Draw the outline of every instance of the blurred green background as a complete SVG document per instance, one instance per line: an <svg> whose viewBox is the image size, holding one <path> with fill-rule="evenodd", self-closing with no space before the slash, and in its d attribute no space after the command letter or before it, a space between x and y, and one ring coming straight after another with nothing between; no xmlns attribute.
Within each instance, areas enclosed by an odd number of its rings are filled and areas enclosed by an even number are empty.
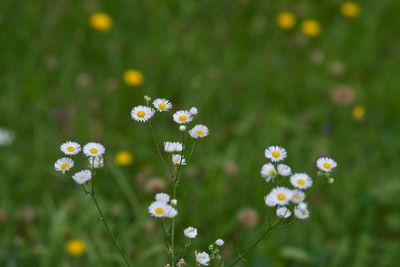
<svg viewBox="0 0 400 267"><path fill-rule="evenodd" d="M288 162L295 171L305 171L315 176L315 160L322 155L331 155L338 163L334 184L319 182L309 200L311 215L309 219L272 233L241 266L397 266L400 243L399 165L400 97L398 72L400 65L400 4L398 0L365 1L344 5L344 1L259 1L253 0L83 1L23 1L1 0L0 6L0 128L13 139L0 142L0 266L122 266L119 257L97 217L93 203L70 178L57 174L53 168L54 161L61 156L59 145L69 139L83 144L95 139L107 147L106 166L96 177L100 201L115 231L120 233L119 239L134 266L162 266L166 263L161 224L148 215L146 210L156 191L170 191L170 184L155 151L148 128L129 119L131 107L142 104L144 95L169 98L178 109L196 106L200 112L196 121L208 125L212 133L199 147L179 189L180 213L178 217L178 231L189 225L199 228L199 237L192 245L198 250L205 250L210 242L220 237L227 241L222 253L229 260L250 243L265 226L267 210L262 197L271 190L259 175L260 166L267 161L262 153L268 145L283 145L288 151ZM178 135L170 113L158 119L154 126L163 141ZM84 241L85 249L82 255L71 255L65 247L73 239ZM312 26L303 23L312 18ZM114 160L117 154L125 160Z"/></svg>

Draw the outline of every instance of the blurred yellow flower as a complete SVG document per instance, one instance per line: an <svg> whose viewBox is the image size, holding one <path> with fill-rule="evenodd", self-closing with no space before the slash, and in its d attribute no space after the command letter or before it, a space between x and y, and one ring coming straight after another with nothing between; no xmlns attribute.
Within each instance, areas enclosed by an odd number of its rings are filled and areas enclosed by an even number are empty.
<svg viewBox="0 0 400 267"><path fill-rule="evenodd" d="M306 19L308 20L304 20L301 25L301 30L306 36L313 37L320 35L321 31L321 27L319 22L315 20L311 19Z"/></svg>
<svg viewBox="0 0 400 267"><path fill-rule="evenodd" d="M117 152L115 156L115 163L120 166L128 166L132 164L133 160L133 156L129 151L123 150L118 152Z"/></svg>
<svg viewBox="0 0 400 267"><path fill-rule="evenodd" d="M103 32L107 31L111 28L112 22L111 17L107 14L103 12L97 12L92 15L91 16L89 21L90 25L90 26L99 31Z"/></svg>
<svg viewBox="0 0 400 267"><path fill-rule="evenodd" d="M67 242L66 246L66 250L69 254L77 257L82 255L85 251L86 248L84 243L82 240L76 239L75 240L71 240Z"/></svg>
<svg viewBox="0 0 400 267"><path fill-rule="evenodd" d="M296 24L296 16L291 12L286 11L284 12L279 13L276 19L276 22L279 27L286 30L292 29Z"/></svg>
<svg viewBox="0 0 400 267"><path fill-rule="evenodd" d="M359 120L363 119L366 113L366 110L364 106L360 104L355 106L354 106L352 110L352 115L354 119Z"/></svg>
<svg viewBox="0 0 400 267"><path fill-rule="evenodd" d="M131 86L137 86L141 85L144 81L144 77L142 73L138 70L134 69L129 69L125 71L123 75L123 79L125 83Z"/></svg>
<svg viewBox="0 0 400 267"><path fill-rule="evenodd" d="M349 1L343 3L340 8L341 14L346 17L354 17L358 16L360 12L360 8L358 4L354 2Z"/></svg>

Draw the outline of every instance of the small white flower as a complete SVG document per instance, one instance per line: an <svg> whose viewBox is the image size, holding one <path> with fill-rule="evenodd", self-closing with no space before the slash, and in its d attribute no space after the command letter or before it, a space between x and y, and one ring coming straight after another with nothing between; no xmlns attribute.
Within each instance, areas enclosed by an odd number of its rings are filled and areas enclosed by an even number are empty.
<svg viewBox="0 0 400 267"><path fill-rule="evenodd" d="M274 195L270 193L271 194L269 194L264 197L265 203L267 206L272 207L276 205L275 197Z"/></svg>
<svg viewBox="0 0 400 267"><path fill-rule="evenodd" d="M276 162L280 161L286 158L287 157L287 153L285 149L281 147L277 146L269 146L265 151L265 157L270 159L271 161Z"/></svg>
<svg viewBox="0 0 400 267"><path fill-rule="evenodd" d="M197 115L198 113L198 111L196 107L192 107L189 111L192 115Z"/></svg>
<svg viewBox="0 0 400 267"><path fill-rule="evenodd" d="M165 152L173 153L174 152L181 152L183 148L183 145L179 142L164 142L164 148Z"/></svg>
<svg viewBox="0 0 400 267"><path fill-rule="evenodd" d="M162 98L158 98L153 101L154 108L155 107L158 111L162 112L165 111L169 111L172 107L172 105L169 100Z"/></svg>
<svg viewBox="0 0 400 267"><path fill-rule="evenodd" d="M264 164L261 169L261 176L266 180L264 181L268 182L272 180L277 177L277 172L273 164L269 163L265 164Z"/></svg>
<svg viewBox="0 0 400 267"><path fill-rule="evenodd" d="M184 157L185 156L183 156L179 154L173 154L172 157L172 161L174 165L186 165L186 161Z"/></svg>
<svg viewBox="0 0 400 267"><path fill-rule="evenodd" d="M299 219L305 219L309 217L309 211L307 207L306 203L300 203L299 205L295 207L294 212L295 216Z"/></svg>
<svg viewBox="0 0 400 267"><path fill-rule="evenodd" d="M97 169L98 168L102 168L104 165L104 161L103 157L89 157L89 164L91 168L93 168Z"/></svg>
<svg viewBox="0 0 400 267"><path fill-rule="evenodd" d="M281 218L287 218L291 216L291 211L285 207L278 207L276 211L276 215Z"/></svg>
<svg viewBox="0 0 400 267"><path fill-rule="evenodd" d="M15 137L15 133L12 131L5 128L0 128L0 146L6 146L11 145L14 141Z"/></svg>
<svg viewBox="0 0 400 267"><path fill-rule="evenodd" d="M292 196L291 201L294 203L298 204L304 201L305 197L304 191L303 193L301 190L292 190Z"/></svg>
<svg viewBox="0 0 400 267"><path fill-rule="evenodd" d="M215 242L216 245L219 246L223 246L225 242L223 242L225 241L221 239L217 239Z"/></svg>
<svg viewBox="0 0 400 267"><path fill-rule="evenodd" d="M92 174L90 170L83 170L74 174L72 177L75 181L75 182L79 184L83 184L90 180L92 178Z"/></svg>
<svg viewBox="0 0 400 267"><path fill-rule="evenodd" d="M316 163L316 166L321 170L325 172L331 172L337 165L337 164L333 159L326 157L322 157L324 158L319 158Z"/></svg>
<svg viewBox="0 0 400 267"><path fill-rule="evenodd" d="M170 208L170 206L164 202L160 201L156 201L152 203L151 203L148 209L149 213L154 217L159 218L167 217L168 212Z"/></svg>
<svg viewBox="0 0 400 267"><path fill-rule="evenodd" d="M83 153L88 157L101 157L105 152L105 148L102 144L93 142L88 142L83 148Z"/></svg>
<svg viewBox="0 0 400 267"><path fill-rule="evenodd" d="M195 253L196 257L196 261L198 264L208 266L210 261L210 257L208 253L204 252L197 253L197 250Z"/></svg>
<svg viewBox="0 0 400 267"><path fill-rule="evenodd" d="M290 181L292 185L296 188L301 189L306 189L312 186L313 181L312 181L311 177L304 173L295 173L290 177Z"/></svg>
<svg viewBox="0 0 400 267"><path fill-rule="evenodd" d="M155 111L155 110L146 106L140 105L135 107L131 110L131 118L136 121L142 122L146 122L147 121L154 115Z"/></svg>
<svg viewBox="0 0 400 267"><path fill-rule="evenodd" d="M198 233L196 228L192 227L186 227L188 228L184 229L184 233L185 237L192 239L196 237Z"/></svg>
<svg viewBox="0 0 400 267"><path fill-rule="evenodd" d="M176 209L169 205L168 204L167 209L166 217L171 218L175 217L176 215L177 217L178 211Z"/></svg>
<svg viewBox="0 0 400 267"><path fill-rule="evenodd" d="M54 165L55 169L56 170L60 172L65 173L65 172L70 170L74 165L74 161L72 159L63 157L57 160Z"/></svg>
<svg viewBox="0 0 400 267"><path fill-rule="evenodd" d="M288 165L284 164L279 164L277 167L278 173L279 175L284 176L290 176L292 173L291 169Z"/></svg>
<svg viewBox="0 0 400 267"><path fill-rule="evenodd" d="M178 123L179 124L184 124L189 122L192 121L193 118L191 113L189 111L185 110L181 110L174 113L173 116L174 121Z"/></svg>
<svg viewBox="0 0 400 267"><path fill-rule="evenodd" d="M273 196L273 199L277 205L282 206L286 205L292 198L292 190L289 189L285 187L277 187L273 189L270 194Z"/></svg>
<svg viewBox="0 0 400 267"><path fill-rule="evenodd" d="M209 129L204 125L199 125L201 124L194 126L189 132L189 133L191 137L196 139L200 138L204 138L205 137L209 134Z"/></svg>
<svg viewBox="0 0 400 267"><path fill-rule="evenodd" d="M179 128L180 131L185 131L186 130L186 126L184 125L180 125Z"/></svg>
<svg viewBox="0 0 400 267"><path fill-rule="evenodd" d="M69 155L74 155L78 154L81 150L81 145L79 143L71 141L68 141L64 143L60 146L60 149L64 154Z"/></svg>
<svg viewBox="0 0 400 267"><path fill-rule="evenodd" d="M170 199L170 196L168 194L164 193L157 193L155 196L156 201L165 202L163 203L168 203Z"/></svg>

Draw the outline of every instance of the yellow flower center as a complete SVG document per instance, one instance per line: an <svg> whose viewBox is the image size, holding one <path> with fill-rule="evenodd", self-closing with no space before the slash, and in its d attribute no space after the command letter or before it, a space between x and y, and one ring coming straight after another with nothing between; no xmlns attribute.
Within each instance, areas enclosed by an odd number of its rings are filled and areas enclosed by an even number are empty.
<svg viewBox="0 0 400 267"><path fill-rule="evenodd" d="M303 179L298 179L297 182L298 185L304 185L305 184L305 180Z"/></svg>
<svg viewBox="0 0 400 267"><path fill-rule="evenodd" d="M71 146L69 146L68 148L67 146L67 151L70 152L74 152L75 151L75 147Z"/></svg>
<svg viewBox="0 0 400 267"><path fill-rule="evenodd" d="M158 215L162 215L164 213L164 209L161 207L159 207L155 209L155 213Z"/></svg>
<svg viewBox="0 0 400 267"><path fill-rule="evenodd" d="M202 130L197 130L196 133L199 137L200 136L204 135L204 131Z"/></svg>
<svg viewBox="0 0 400 267"><path fill-rule="evenodd" d="M138 117L143 118L145 116L145 112L141 110L142 111L138 111L137 114Z"/></svg>
<svg viewBox="0 0 400 267"><path fill-rule="evenodd" d="M85 244L80 240L72 240L68 242L66 246L66 249L68 253L74 256L80 256L85 250Z"/></svg>
<svg viewBox="0 0 400 267"><path fill-rule="evenodd" d="M332 167L330 163L326 162L324 164L323 162L323 167L327 169L331 169L331 167Z"/></svg>
<svg viewBox="0 0 400 267"><path fill-rule="evenodd" d="M278 151L276 150L272 152L272 157L276 158L280 157L281 153Z"/></svg>
<svg viewBox="0 0 400 267"><path fill-rule="evenodd" d="M300 199L300 195L298 194L294 194L292 198L294 200L299 200Z"/></svg>
<svg viewBox="0 0 400 267"><path fill-rule="evenodd" d="M189 118L185 115L181 115L180 117L179 115L179 121L184 122Z"/></svg>
<svg viewBox="0 0 400 267"><path fill-rule="evenodd" d="M69 164L67 163L63 163L60 165L60 169L63 171L67 170L69 168Z"/></svg>
<svg viewBox="0 0 400 267"><path fill-rule="evenodd" d="M286 199L286 195L284 193L281 193L277 194L278 201L279 200L281 200L282 201Z"/></svg>
<svg viewBox="0 0 400 267"><path fill-rule="evenodd" d="M301 29L304 34L310 37L315 37L321 34L321 28L320 23L314 20L310 19L304 21L301 26Z"/></svg>
<svg viewBox="0 0 400 267"><path fill-rule="evenodd" d="M94 147L89 150L92 154L97 154L99 152L98 148Z"/></svg>
<svg viewBox="0 0 400 267"><path fill-rule="evenodd" d="M165 110L166 108L167 107L165 103L160 103L158 106L160 110Z"/></svg>
<svg viewBox="0 0 400 267"><path fill-rule="evenodd" d="M283 12L279 14L276 19L276 23L277 23L279 27L286 30L291 29L295 26L296 22L296 18L294 14L290 12Z"/></svg>
<svg viewBox="0 0 400 267"><path fill-rule="evenodd" d="M101 12L97 12L90 17L90 25L97 30L100 31L104 32L110 29L112 22L110 17L108 14Z"/></svg>

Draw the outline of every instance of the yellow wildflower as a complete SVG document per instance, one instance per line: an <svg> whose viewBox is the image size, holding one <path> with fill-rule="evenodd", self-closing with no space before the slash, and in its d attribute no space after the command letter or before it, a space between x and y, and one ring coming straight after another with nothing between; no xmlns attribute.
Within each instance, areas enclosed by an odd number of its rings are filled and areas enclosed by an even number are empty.
<svg viewBox="0 0 400 267"><path fill-rule="evenodd" d="M311 19L306 19L308 20L304 20L301 25L301 30L306 36L313 37L320 35L321 31L321 27L319 22L315 20Z"/></svg>
<svg viewBox="0 0 400 267"><path fill-rule="evenodd" d="M352 115L354 119L359 120L363 119L366 113L366 110L364 106L360 104L355 106L354 106L352 110Z"/></svg>
<svg viewBox="0 0 400 267"><path fill-rule="evenodd" d="M341 14L345 17L349 17L349 18L358 16L360 12L360 8L358 4L354 2L351 1L347 1L342 4L340 8Z"/></svg>
<svg viewBox="0 0 400 267"><path fill-rule="evenodd" d="M132 164L133 160L133 156L130 152L125 150L120 150L122 151L117 152L115 156L115 163L120 166L128 166Z"/></svg>
<svg viewBox="0 0 400 267"><path fill-rule="evenodd" d="M134 69L129 69L124 72L123 77L124 82L130 86L137 86L141 85L144 81L144 77L142 73L138 70Z"/></svg>
<svg viewBox="0 0 400 267"><path fill-rule="evenodd" d="M292 29L296 24L296 22L297 20L295 15L291 12L286 11L284 12L279 13L276 19L276 22L279 27L286 30Z"/></svg>
<svg viewBox="0 0 400 267"><path fill-rule="evenodd" d="M82 255L85 251L86 249L85 245L83 241L78 239L74 239L76 240L71 240L67 242L66 246L66 250L70 255L78 257Z"/></svg>
<svg viewBox="0 0 400 267"><path fill-rule="evenodd" d="M91 16L89 22L90 26L99 31L103 32L107 31L111 28L112 22L111 17L107 14L103 12L97 12L92 15Z"/></svg>

